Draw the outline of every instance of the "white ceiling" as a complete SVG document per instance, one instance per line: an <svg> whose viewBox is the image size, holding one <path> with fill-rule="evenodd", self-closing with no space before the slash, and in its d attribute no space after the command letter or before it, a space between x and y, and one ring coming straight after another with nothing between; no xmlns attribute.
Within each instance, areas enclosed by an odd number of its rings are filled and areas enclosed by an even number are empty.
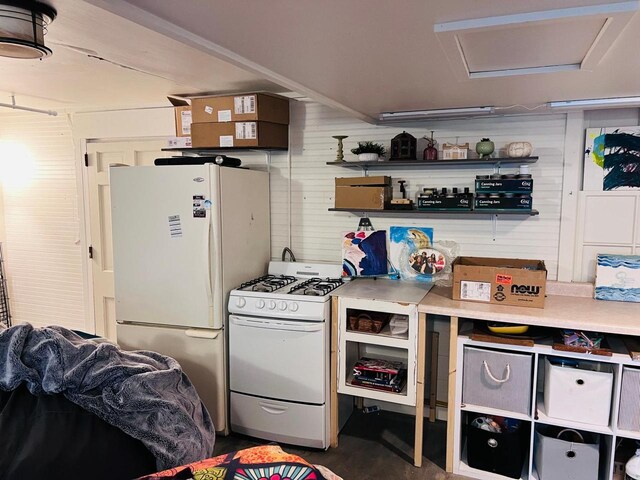
<svg viewBox="0 0 640 480"><path fill-rule="evenodd" d="M517 0L494 2L475 0L405 0L398 2L383 0L215 0L88 0L52 0L60 15L50 27L47 39L55 55L39 63L0 59L0 91L38 97L30 100L41 105L48 103L78 108L92 106L142 106L164 104L166 94L263 90L276 92L295 91L363 118L374 118L383 111L487 105L506 106L521 104L531 107L553 100L640 95L640 15L636 14L593 70L578 70L534 75L460 80L456 77L434 31L434 24L471 19L557 9L558 0ZM563 21L533 29L504 28L488 38L469 33L463 38L477 68L500 68L505 65L541 65L559 61L578 61L601 23L592 19L585 22ZM99 56L147 73L126 69L54 44L67 44L97 51ZM604 0L563 0L563 8L615 3Z"/></svg>
<svg viewBox="0 0 640 480"><path fill-rule="evenodd" d="M44 42L55 52L52 56L41 61L19 60L0 57L0 103L10 103L10 95L15 93L17 103L22 105L73 110L97 108L114 108L168 105L167 94L206 92L232 92L240 90L262 90L282 92L282 88L262 77L197 50L81 0L51 0L51 4L58 10L58 16L50 26ZM106 59L101 60L89 55Z"/></svg>

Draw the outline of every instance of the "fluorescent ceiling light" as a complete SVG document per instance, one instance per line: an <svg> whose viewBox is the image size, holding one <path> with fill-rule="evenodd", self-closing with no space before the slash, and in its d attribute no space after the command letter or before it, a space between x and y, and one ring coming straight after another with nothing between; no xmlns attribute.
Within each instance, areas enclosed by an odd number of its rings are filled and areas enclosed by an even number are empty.
<svg viewBox="0 0 640 480"><path fill-rule="evenodd" d="M585 99L561 101L554 101L547 103L550 108L568 109L577 108L602 108L619 106L620 107L627 107L640 106L640 97L636 96L637 97L621 97L592 99Z"/></svg>
<svg viewBox="0 0 640 480"><path fill-rule="evenodd" d="M419 120L439 118L446 118L469 117L480 115L486 115L495 113L494 107L486 107L469 107L444 109L422 110L409 111L387 112L381 113L379 117L380 121L411 120Z"/></svg>

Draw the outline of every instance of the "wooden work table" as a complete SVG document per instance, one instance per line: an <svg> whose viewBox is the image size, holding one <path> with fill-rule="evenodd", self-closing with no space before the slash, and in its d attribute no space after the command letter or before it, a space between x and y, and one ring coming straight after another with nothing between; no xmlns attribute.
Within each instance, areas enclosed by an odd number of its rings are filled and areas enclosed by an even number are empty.
<svg viewBox="0 0 640 480"><path fill-rule="evenodd" d="M453 460L455 408L455 391L457 380L458 355L463 355L458 350L459 318L514 323L536 326L593 331L631 336L640 336L640 304L596 300L592 298L592 289L591 285L547 282L547 295L544 308L513 307L465 301L452 300L450 288L436 287L429 292L418 305L420 323L425 324L429 315L450 316L450 340L447 448L447 471L453 471Z"/></svg>

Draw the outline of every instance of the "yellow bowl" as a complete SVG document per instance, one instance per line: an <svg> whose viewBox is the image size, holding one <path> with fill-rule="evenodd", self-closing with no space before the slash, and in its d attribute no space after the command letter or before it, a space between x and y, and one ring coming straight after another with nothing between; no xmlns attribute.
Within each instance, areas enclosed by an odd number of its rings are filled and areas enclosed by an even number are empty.
<svg viewBox="0 0 640 480"><path fill-rule="evenodd" d="M527 325L514 325L494 326L488 325L489 330L494 333L514 335L526 333L530 327Z"/></svg>

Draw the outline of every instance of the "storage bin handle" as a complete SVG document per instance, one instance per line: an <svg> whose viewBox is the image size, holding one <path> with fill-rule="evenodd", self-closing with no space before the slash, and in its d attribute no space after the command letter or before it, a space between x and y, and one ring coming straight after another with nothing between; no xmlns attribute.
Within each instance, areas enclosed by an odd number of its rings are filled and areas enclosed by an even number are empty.
<svg viewBox="0 0 640 480"><path fill-rule="evenodd" d="M500 384L505 383L510 380L510 364L506 364L506 371L507 369L506 375L504 379L498 379L492 374L486 361L483 361L483 365L487 374L489 378L495 382Z"/></svg>

